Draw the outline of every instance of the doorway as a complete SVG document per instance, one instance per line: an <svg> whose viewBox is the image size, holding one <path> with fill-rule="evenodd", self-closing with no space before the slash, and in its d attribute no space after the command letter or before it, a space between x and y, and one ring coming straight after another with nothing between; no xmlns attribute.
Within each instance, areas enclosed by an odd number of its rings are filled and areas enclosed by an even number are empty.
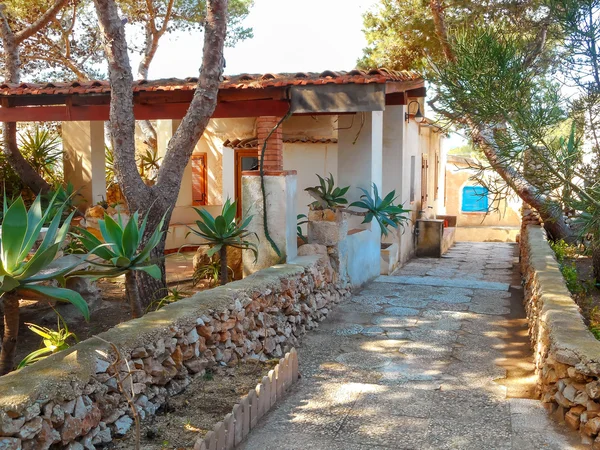
<svg viewBox="0 0 600 450"><path fill-rule="evenodd" d="M235 149L235 199L237 202L237 216L242 217L241 193L242 183L242 173L246 171L253 171L259 169L258 149Z"/></svg>

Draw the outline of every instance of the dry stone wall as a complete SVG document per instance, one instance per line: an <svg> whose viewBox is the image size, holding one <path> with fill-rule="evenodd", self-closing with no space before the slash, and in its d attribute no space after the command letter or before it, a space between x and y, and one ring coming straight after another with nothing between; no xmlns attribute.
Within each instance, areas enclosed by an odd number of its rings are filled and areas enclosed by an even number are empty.
<svg viewBox="0 0 600 450"><path fill-rule="evenodd" d="M589 331L581 315L566 286L553 252L548 244L544 230L540 226L530 225L524 227L521 239L521 263L525 286L525 306L529 324L529 332L533 347L541 399L560 421L564 420L569 427L580 432L583 442L591 445L593 449L600 449L600 343Z"/></svg>
<svg viewBox="0 0 600 450"><path fill-rule="evenodd" d="M317 255L299 258L293 263L265 269L240 281L199 293L138 319L130 321L31 366L0 378L0 449L48 449L52 445L77 450L94 448L128 432L133 424L133 415L117 380L121 380L126 392L135 394L133 401L141 419L153 414L172 395L182 392L195 376L211 365L235 365L239 360L280 358L287 351L298 344L298 339L307 331L315 327L349 291L338 287L335 274L327 258Z"/></svg>

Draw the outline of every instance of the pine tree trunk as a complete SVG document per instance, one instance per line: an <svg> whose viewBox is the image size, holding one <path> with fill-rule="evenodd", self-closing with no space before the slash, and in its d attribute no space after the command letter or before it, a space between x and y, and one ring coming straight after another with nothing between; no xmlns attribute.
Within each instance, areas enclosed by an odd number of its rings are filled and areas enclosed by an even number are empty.
<svg viewBox="0 0 600 450"><path fill-rule="evenodd" d="M2 147L2 151L11 167L20 178L22 182L30 188L36 195L40 193L45 193L50 190L50 185L36 172L19 151L17 137L17 123L3 123L3 136L4 144ZM19 52L19 43L15 35L10 28L6 19L3 14L3 10L0 10L0 36L2 40L4 56L4 74L6 82L16 84L20 83L20 68L21 64Z"/></svg>
<svg viewBox="0 0 600 450"><path fill-rule="evenodd" d="M593 275L596 281L596 283L600 282L600 242L596 242L592 244L592 259Z"/></svg>
<svg viewBox="0 0 600 450"><path fill-rule="evenodd" d="M2 347L0 351L0 376L8 373L14 369L20 319L19 302L18 295L7 293L3 296L4 322L4 332L2 342Z"/></svg>
<svg viewBox="0 0 600 450"><path fill-rule="evenodd" d="M137 287L136 282L136 275L134 271L128 271L125 275L126 292L129 302L131 310L132 317L137 318L141 317L144 313L145 308L142 307L141 300Z"/></svg>
<svg viewBox="0 0 600 450"><path fill-rule="evenodd" d="M228 271L227 252L227 248L226 246L222 246L219 252L220 260L220 279L221 277L220 284L225 286L228 282Z"/></svg>
<svg viewBox="0 0 600 450"><path fill-rule="evenodd" d="M151 303L168 295L168 290L166 282L166 271L164 251L164 239L151 253L150 257L153 263L157 265L160 269L162 274L162 278L158 280L141 271L136 271L136 289L139 297L140 303L145 310Z"/></svg>
<svg viewBox="0 0 600 450"><path fill-rule="evenodd" d="M142 215L150 209L146 234L148 238L167 210L164 227L168 228L172 209L177 200L184 171L189 161L195 146L203 133L217 104L217 96L224 65L223 51L227 22L227 0L208 0L207 6L202 64L195 93L189 108L169 143L159 171L156 184L151 187L145 185L140 177L135 159L135 120L133 110L132 73L123 23L115 0L94 0L100 27L104 36L105 51L109 64L109 76L111 87L110 120L114 146L115 168L120 185L131 212L138 210ZM150 257L162 268L163 280L157 281L141 271L136 276L136 283L142 305L147 305L155 298L163 297L166 293L166 284L164 260L165 236Z"/></svg>

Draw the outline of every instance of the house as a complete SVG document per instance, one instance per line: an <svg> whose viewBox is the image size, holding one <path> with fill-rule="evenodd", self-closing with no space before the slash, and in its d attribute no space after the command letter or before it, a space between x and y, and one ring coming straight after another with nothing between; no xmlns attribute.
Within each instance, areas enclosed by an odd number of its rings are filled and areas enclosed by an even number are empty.
<svg viewBox="0 0 600 450"><path fill-rule="evenodd" d="M267 137L283 117L288 117L268 138L264 157L269 233L284 258L292 259L297 255L296 216L307 212L311 199L303 189L318 184L316 175L333 175L338 186L351 186L347 196L350 202L358 200L361 194L358 187L370 190L375 183L383 194L395 189L400 203L410 210L411 225L387 238L388 243L395 244L393 259L401 264L414 254L414 221L420 211L428 206L436 207L443 195L439 130L422 117L426 92L424 81L417 73L380 70L367 71L242 75L223 78L216 110L185 171L178 200L173 210L166 249L178 249L181 245L199 243L187 228L197 218L192 206L203 207L216 215L227 196L241 201L239 214L255 214L252 226L261 238L261 249L269 249L264 234L262 197L258 168L260 152ZM109 119L110 87L107 81L8 85L0 86L3 102L0 111L0 121L62 121L62 135L65 154L65 175L93 206L106 197L104 122ZM168 142L188 107L195 90L197 78L136 81L133 86L135 119L156 121L159 154L164 154ZM348 246L349 277L352 284L359 285L379 274L381 237L376 224L362 224L362 218L351 216L349 220ZM248 272L278 263L282 258L268 251L262 251L258 263L247 264Z"/></svg>
<svg viewBox="0 0 600 450"><path fill-rule="evenodd" d="M447 155L445 168L446 178L445 213L456 217L456 241L482 241L514 242L520 230L522 202L519 197L513 194L502 198L497 198L473 178L475 175L482 176L487 185L497 174L491 169L481 172L477 167L481 164L471 155Z"/></svg>

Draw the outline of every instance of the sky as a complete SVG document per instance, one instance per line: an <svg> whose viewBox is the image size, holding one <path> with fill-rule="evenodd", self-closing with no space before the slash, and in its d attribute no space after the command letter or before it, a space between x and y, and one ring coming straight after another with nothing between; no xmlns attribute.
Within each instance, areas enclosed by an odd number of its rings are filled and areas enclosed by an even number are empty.
<svg viewBox="0 0 600 450"><path fill-rule="evenodd" d="M245 73L287 72L337 70L352 70L366 45L363 30L362 14L377 2L373 0L255 0L255 4L244 24L253 28L254 37L225 50L226 74L231 75ZM160 78L197 76L201 62L202 36L198 32L165 37L150 68L149 78L154 79ZM133 57L132 66L137 67L138 58Z"/></svg>
<svg viewBox="0 0 600 450"><path fill-rule="evenodd" d="M325 70L352 70L367 44L363 32L363 14L377 4L378 0L255 0L255 4L243 25L253 27L254 37L225 50L226 74L281 72L321 72ZM184 78L198 75L201 59L203 39L200 32L166 35L161 42L149 73L149 79L171 78ZM449 149L465 144L463 137L454 134L444 143ZM131 55L133 68L137 67L139 56Z"/></svg>

